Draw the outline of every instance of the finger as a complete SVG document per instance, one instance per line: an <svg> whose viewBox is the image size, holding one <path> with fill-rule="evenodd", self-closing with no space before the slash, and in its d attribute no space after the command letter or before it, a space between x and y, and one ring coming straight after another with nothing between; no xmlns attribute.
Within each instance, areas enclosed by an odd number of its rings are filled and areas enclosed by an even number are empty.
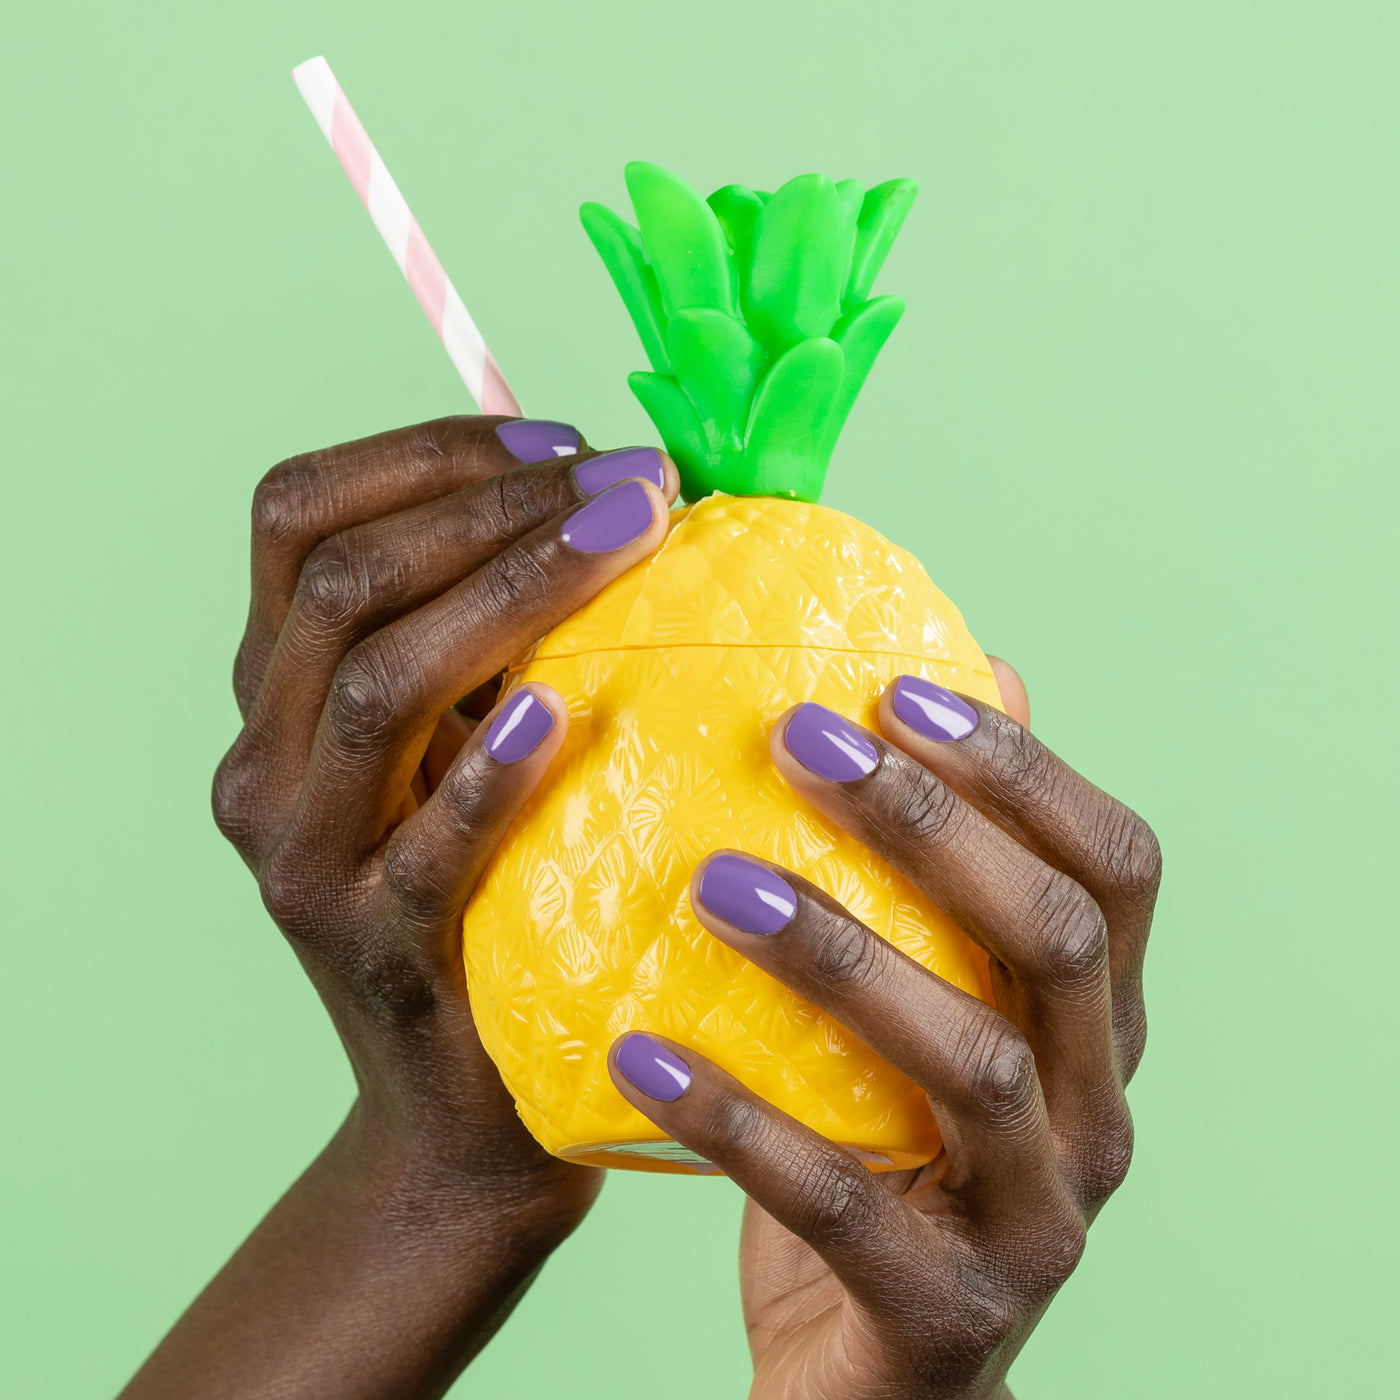
<svg viewBox="0 0 1400 1400"><path fill-rule="evenodd" d="M255 491L252 508L252 593L248 623L235 666L235 689L242 708L250 704L293 596L303 563L318 543L337 531L507 470L508 451L495 433L502 420L457 415L287 459L267 472Z"/></svg>
<svg viewBox="0 0 1400 1400"><path fill-rule="evenodd" d="M990 706L955 695L919 677L901 677L882 697L879 712L882 733L1037 857L1085 890L1103 914L1108 932L1115 1037L1126 1075L1136 1067L1146 1038L1141 980L1142 966L1161 869L1160 849L1152 831L1139 816L1069 768L1023 726Z"/></svg>
<svg viewBox="0 0 1400 1400"><path fill-rule="evenodd" d="M630 479L525 537L444 594L365 639L348 654L335 674L286 845L361 856L377 847L440 714L457 698L499 671L534 641L659 545L667 530L668 503L652 483Z"/></svg>
<svg viewBox="0 0 1400 1400"><path fill-rule="evenodd" d="M1004 710L1025 728L1030 728L1031 723L1029 698L1024 682L1014 667L1000 657L988 655L988 660L998 687Z"/></svg>
<svg viewBox="0 0 1400 1400"><path fill-rule="evenodd" d="M432 795L416 813L396 829L385 847L376 899L380 915L385 921L414 930L441 971L462 970L460 918L488 860L562 744L568 723L566 705L551 687L529 682L500 703L464 744Z"/></svg>
<svg viewBox="0 0 1400 1400"><path fill-rule="evenodd" d="M526 464L590 456L581 435L569 425L542 421L460 416L438 420L290 459L273 468L258 486L253 501L253 587L248 626L235 669L235 687L244 709L250 702L295 591L302 565L316 545L338 531L437 497L471 483L488 480Z"/></svg>
<svg viewBox="0 0 1400 1400"><path fill-rule="evenodd" d="M670 503L679 491L678 475L670 459L653 449L627 449L582 460L522 468L331 536L314 549L303 567L296 592L243 731L229 758L234 765L247 762L265 776L257 794L264 830L279 830L298 793L332 677L349 649L372 630L439 595L481 567L517 539L616 481L634 476L650 480Z"/></svg>
<svg viewBox="0 0 1400 1400"><path fill-rule="evenodd" d="M906 754L823 707L807 703L788 712L773 730L774 761L787 780L820 810L900 872L994 957L1010 976L998 989L998 1005L1032 1044L1054 1127L1083 1118L1083 1104L1107 1101L1117 1092L1105 930L1100 912L1081 886L1037 858Z"/></svg>
<svg viewBox="0 0 1400 1400"><path fill-rule="evenodd" d="M700 865L689 888L692 907L703 927L780 982L851 1030L862 1042L928 1094L950 1160L943 1187L957 1195L967 1212L977 1219L1007 1223L1026 1220L1060 1192L1053 1143L1031 1049L1022 1035L998 1012L924 968L866 927L830 896L791 872L737 852L718 852Z"/></svg>
<svg viewBox="0 0 1400 1400"><path fill-rule="evenodd" d="M620 1037L609 1052L609 1071L618 1092L669 1136L720 1168L768 1214L817 1251L857 1301L879 1310L903 1287L906 1299L919 1286L910 1269L934 1275L948 1248L923 1220L883 1188L875 1176L853 1156L760 1099L701 1055L662 1037L636 1032Z"/></svg>

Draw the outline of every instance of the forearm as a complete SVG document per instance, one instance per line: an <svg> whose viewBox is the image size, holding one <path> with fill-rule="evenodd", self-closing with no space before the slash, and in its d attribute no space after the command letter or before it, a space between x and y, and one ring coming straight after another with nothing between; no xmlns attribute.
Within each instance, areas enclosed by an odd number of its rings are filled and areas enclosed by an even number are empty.
<svg viewBox="0 0 1400 1400"><path fill-rule="evenodd" d="M122 1400L222 1400L334 1395L345 1400L411 1400L442 1395L508 1315L557 1239L526 1207L500 1201L465 1202L458 1196L445 1205L440 1189L423 1189L423 1164L368 1141L371 1137L354 1112L323 1153L283 1197L186 1312L123 1392Z"/></svg>

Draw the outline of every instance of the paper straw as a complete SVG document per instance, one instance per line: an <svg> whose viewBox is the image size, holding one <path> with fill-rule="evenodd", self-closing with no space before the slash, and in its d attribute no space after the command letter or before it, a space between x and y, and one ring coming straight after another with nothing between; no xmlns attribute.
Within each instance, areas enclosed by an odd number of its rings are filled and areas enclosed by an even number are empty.
<svg viewBox="0 0 1400 1400"><path fill-rule="evenodd" d="M324 57L317 56L291 70L295 83L476 403L483 414L521 416L521 409L468 310L451 283Z"/></svg>

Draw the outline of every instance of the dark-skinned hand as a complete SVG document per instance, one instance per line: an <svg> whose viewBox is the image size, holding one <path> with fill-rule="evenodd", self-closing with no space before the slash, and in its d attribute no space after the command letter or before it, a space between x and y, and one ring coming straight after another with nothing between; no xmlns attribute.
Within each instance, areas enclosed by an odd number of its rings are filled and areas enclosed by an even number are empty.
<svg viewBox="0 0 1400 1400"><path fill-rule="evenodd" d="M524 649L661 543L678 484L671 461L652 449L594 454L564 425L455 417L290 460L267 474L253 500L252 608L234 672L243 729L219 769L213 790L216 821L257 877L265 904L320 994L350 1058L359 1097L336 1137L192 1306L123 1393L131 1400L153 1397L385 1397L440 1396L494 1331L551 1250L577 1225L596 1195L603 1174L550 1157L531 1139L474 1031L461 953L461 914L485 863L558 749L568 722L561 699L545 686L494 704L499 675Z"/></svg>
<svg viewBox="0 0 1400 1400"><path fill-rule="evenodd" d="M814 706L788 711L772 733L772 759L792 787L945 910L991 957L995 1007L964 994L884 942L828 895L788 871L733 851L709 856L691 883L692 905L707 930L834 1018L927 1092L945 1147L925 1168L880 1175L754 1095L688 1046L637 1030L614 1044L610 1063L617 1088L666 1133L720 1167L749 1194L741 1248L743 1303L755 1371L752 1400L978 1400L1005 1395L1007 1368L1083 1251L1088 1225L1127 1172L1133 1137L1124 1091L1144 1049L1142 964L1160 872L1158 843L1142 820L1070 769L1029 734L1025 693L1011 668L993 660L1013 719L991 707L916 684L895 683L881 700L878 736ZM751 933L706 906L706 874L715 865L711 899L731 910L759 910ZM766 893L755 906L744 895L749 879Z"/></svg>

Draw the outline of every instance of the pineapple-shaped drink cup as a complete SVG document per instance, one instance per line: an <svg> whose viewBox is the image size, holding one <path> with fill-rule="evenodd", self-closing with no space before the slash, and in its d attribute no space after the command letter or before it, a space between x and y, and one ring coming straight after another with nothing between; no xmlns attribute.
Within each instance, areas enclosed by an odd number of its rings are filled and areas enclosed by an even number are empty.
<svg viewBox="0 0 1400 1400"><path fill-rule="evenodd" d="M571 723L564 747L484 877L465 918L465 953L476 1025L532 1133L554 1154L599 1165L702 1174L713 1169L669 1139L616 1092L606 1070L608 1048L621 1033L646 1029L694 1046L765 1098L881 1169L916 1166L936 1154L940 1139L924 1094L831 1020L709 935L693 917L687 890L695 865L716 848L737 848L790 868L826 890L893 944L968 992L988 996L986 960L954 925L901 878L797 798L772 768L768 744L773 722L794 703L813 700L870 726L883 688L906 672L999 704L991 669L956 611L913 558L858 521L815 503L836 438L873 361L904 310L902 300L869 292L917 190L905 179L871 188L814 175L795 178L772 195L728 185L707 200L659 167L635 162L626 171L638 228L598 204L584 205L582 219L628 308L653 368L629 379L678 466L686 500L661 548L540 641L511 678L549 683L567 700Z"/></svg>

